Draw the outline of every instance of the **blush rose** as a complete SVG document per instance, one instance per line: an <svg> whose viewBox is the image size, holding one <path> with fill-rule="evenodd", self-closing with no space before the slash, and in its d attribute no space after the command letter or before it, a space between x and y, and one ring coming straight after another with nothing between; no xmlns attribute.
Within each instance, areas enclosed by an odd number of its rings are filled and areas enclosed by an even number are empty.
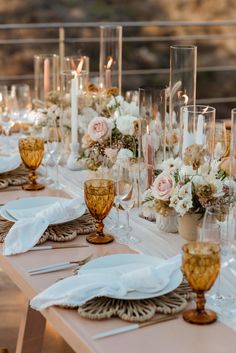
<svg viewBox="0 0 236 353"><path fill-rule="evenodd" d="M154 198L165 201L168 201L170 197L175 184L173 177L168 174L164 172L162 172L162 173L158 175L153 184L152 189L152 193L154 197Z"/></svg>

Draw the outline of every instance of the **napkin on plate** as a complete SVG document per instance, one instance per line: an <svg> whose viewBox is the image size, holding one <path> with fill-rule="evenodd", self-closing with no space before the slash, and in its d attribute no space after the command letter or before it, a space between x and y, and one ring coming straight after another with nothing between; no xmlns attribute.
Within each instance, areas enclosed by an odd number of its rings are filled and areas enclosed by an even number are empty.
<svg viewBox="0 0 236 353"><path fill-rule="evenodd" d="M46 209L44 208L40 211L32 218L27 218L16 221L8 233L5 239L4 244L3 251L3 255L9 255L26 252L32 248L36 244L47 228L51 223L64 219L76 217L78 210L74 207L81 203L81 199L75 199L69 200L67 201L63 200L63 202L58 201L47 207Z"/></svg>
<svg viewBox="0 0 236 353"><path fill-rule="evenodd" d="M180 269L181 263L181 255L176 256L164 261L159 265L153 266L142 263L129 264L107 268L93 269L84 269L79 274L60 281L54 284L39 294L31 300L31 307L37 310L42 310L53 305L63 305L78 306L83 304L94 297L106 296L111 297L122 297L131 291L136 291L150 293L157 293L166 287L169 282L172 275L176 270Z"/></svg>
<svg viewBox="0 0 236 353"><path fill-rule="evenodd" d="M7 152L0 152L0 173L5 173L3 172L9 171L13 169L18 167L20 165L20 161L21 161L19 153L15 153L11 155L7 154Z"/></svg>

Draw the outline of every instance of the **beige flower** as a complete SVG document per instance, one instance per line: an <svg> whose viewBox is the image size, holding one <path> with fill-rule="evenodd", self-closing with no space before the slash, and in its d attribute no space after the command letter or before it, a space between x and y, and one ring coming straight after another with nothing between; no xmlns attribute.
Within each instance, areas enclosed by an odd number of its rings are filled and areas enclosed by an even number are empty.
<svg viewBox="0 0 236 353"><path fill-rule="evenodd" d="M193 166L191 167L195 170L196 170L202 165L203 165L205 161L206 151L202 145L193 144L191 145L185 149L183 161L185 165Z"/></svg>
<svg viewBox="0 0 236 353"><path fill-rule="evenodd" d="M87 133L88 134L84 134L82 138L82 148L87 148L91 146L93 143L94 145L94 142L91 138L89 134Z"/></svg>
<svg viewBox="0 0 236 353"><path fill-rule="evenodd" d="M208 201L214 197L213 195L216 193L217 189L215 185L211 184L207 184L203 185L199 185L197 188L196 193L199 198L200 202L203 203Z"/></svg>

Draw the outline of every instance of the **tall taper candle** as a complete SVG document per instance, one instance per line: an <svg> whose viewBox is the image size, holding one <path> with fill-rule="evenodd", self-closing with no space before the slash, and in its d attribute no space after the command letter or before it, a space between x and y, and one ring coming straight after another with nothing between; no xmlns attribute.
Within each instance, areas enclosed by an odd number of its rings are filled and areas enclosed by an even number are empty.
<svg viewBox="0 0 236 353"><path fill-rule="evenodd" d="M75 75L71 80L71 140L72 144L78 142L78 121L77 123L78 113L77 98L78 80L77 75Z"/></svg>

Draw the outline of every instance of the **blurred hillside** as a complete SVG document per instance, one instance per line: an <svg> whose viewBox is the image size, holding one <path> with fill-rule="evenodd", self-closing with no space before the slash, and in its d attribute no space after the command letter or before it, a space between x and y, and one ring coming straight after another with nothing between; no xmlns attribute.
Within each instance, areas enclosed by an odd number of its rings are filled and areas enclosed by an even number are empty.
<svg viewBox="0 0 236 353"><path fill-rule="evenodd" d="M148 0L144 1L136 0L53 0L12 0L0 2L0 8L1 24L24 23L63 22L122 21L209 21L236 18L236 0ZM174 44L194 44L198 46L198 67L213 66L234 66L236 62L236 37L232 37L236 28L232 26L216 27L169 27L163 28L151 27L132 27L124 29L124 37L145 36L152 37L198 35L208 35L207 39L198 39L174 41L169 39L159 42L155 40L146 42L124 43L123 53L123 70L169 68L169 45ZM18 44L11 45L2 43L0 53L0 76L3 77L21 74L33 74L33 57L34 53L51 52L57 52L59 47L55 44L27 44L22 45ZM236 96L235 83L236 70L217 72L204 72L198 73L197 90L198 98L225 97ZM134 89L146 84L163 86L168 84L168 74L155 75L151 74L143 76L124 76L123 83L124 89ZM34 38L58 38L58 32L54 30L27 30L0 31L0 40ZM98 58L99 48L98 44L70 43L66 47L66 54L76 54L82 51L91 57L92 71L98 71ZM99 28L66 29L66 37L76 38L99 37ZM227 117L232 106L236 106L235 102L226 104L215 104L219 117ZM231 36L231 38L221 38L221 34ZM211 40L211 35L217 35Z"/></svg>

